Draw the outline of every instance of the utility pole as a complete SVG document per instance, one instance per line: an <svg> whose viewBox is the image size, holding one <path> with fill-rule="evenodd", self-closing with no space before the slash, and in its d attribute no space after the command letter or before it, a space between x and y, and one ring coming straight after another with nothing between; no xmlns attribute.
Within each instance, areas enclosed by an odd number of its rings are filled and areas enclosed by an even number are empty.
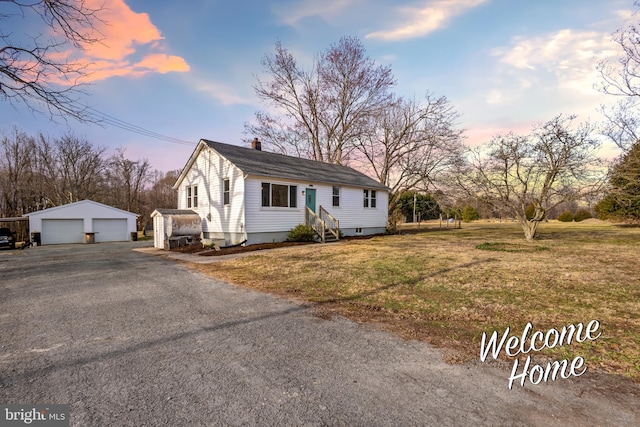
<svg viewBox="0 0 640 427"><path fill-rule="evenodd" d="M413 222L414 224L417 222L416 215L416 211L417 195L418 194L414 193L413 214Z"/></svg>

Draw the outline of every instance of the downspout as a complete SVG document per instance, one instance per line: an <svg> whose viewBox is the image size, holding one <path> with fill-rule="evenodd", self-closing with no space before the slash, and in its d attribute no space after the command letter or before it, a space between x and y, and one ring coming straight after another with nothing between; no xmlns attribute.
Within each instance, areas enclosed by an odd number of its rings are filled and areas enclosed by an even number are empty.
<svg viewBox="0 0 640 427"><path fill-rule="evenodd" d="M248 240L248 235L246 229L246 207L247 209L246 202L246 180L249 176L247 174L243 174L243 194L242 199L243 197L242 210L242 221L240 225L244 238L244 241L247 242Z"/></svg>

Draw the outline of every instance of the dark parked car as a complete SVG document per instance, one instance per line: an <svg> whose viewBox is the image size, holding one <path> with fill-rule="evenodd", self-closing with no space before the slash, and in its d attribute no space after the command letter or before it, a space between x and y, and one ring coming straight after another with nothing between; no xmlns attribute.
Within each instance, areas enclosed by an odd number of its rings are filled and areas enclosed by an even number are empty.
<svg viewBox="0 0 640 427"><path fill-rule="evenodd" d="M8 228L0 228L0 247L7 247L10 249L15 249L16 242L16 238L15 233L14 233Z"/></svg>

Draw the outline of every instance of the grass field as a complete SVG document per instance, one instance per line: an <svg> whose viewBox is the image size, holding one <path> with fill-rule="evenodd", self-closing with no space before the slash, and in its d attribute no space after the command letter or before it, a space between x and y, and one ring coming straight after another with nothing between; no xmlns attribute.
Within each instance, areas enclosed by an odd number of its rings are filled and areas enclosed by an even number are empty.
<svg viewBox="0 0 640 427"><path fill-rule="evenodd" d="M321 316L340 314L358 321L374 322L406 338L424 340L449 351L447 358L452 362L479 359L482 333L503 332L510 326L512 334L521 333L527 322L532 322L534 332L595 320L600 320L602 335L599 339L544 350L542 354L558 360L583 356L589 369L616 373L640 382L640 228L623 228L606 224L560 223L543 223L539 230L539 241L526 243L521 230L516 223L484 223L462 224L462 229L441 230L431 224L428 231L417 234L379 236L366 240L353 240L332 244L295 247L197 267L209 274L241 285L313 303Z"/></svg>

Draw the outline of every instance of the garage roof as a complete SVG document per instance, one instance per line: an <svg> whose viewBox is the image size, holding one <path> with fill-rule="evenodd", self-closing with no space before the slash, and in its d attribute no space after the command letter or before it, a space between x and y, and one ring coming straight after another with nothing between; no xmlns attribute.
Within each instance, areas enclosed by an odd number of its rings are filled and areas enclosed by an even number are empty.
<svg viewBox="0 0 640 427"><path fill-rule="evenodd" d="M111 215L107 217L112 217L116 214L121 217L131 216L136 217L140 215L90 200L83 200L77 202L71 203L25 214L24 216L30 217L35 216L44 216L53 215L58 216L63 213L64 210L82 210L91 209L95 211L101 211L105 212L108 210ZM95 213L91 216L96 216Z"/></svg>

